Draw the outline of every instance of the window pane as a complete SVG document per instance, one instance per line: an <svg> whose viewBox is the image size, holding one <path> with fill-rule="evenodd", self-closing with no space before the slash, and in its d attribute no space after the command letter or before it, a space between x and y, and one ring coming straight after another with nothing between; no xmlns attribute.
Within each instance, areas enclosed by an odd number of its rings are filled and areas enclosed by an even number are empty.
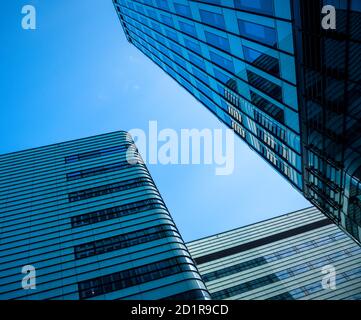
<svg viewBox="0 0 361 320"><path fill-rule="evenodd" d="M186 5L180 4L175 3L174 6L175 10L177 14L191 18L192 18L190 7Z"/></svg>
<svg viewBox="0 0 361 320"><path fill-rule="evenodd" d="M228 70L232 73L236 73L235 72L234 66L232 61L221 56L213 52L210 52L210 57L213 62L223 67Z"/></svg>
<svg viewBox="0 0 361 320"><path fill-rule="evenodd" d="M179 25L181 30L186 33L193 36L197 37L195 26L181 21L180 20Z"/></svg>
<svg viewBox="0 0 361 320"><path fill-rule="evenodd" d="M207 42L212 45L225 51L230 52L230 47L228 39L214 34L210 32L205 31L205 34Z"/></svg>
<svg viewBox="0 0 361 320"><path fill-rule="evenodd" d="M282 88L279 86L268 80L267 80L251 71L247 70L247 74L249 83L254 87L264 92L275 99L281 101L282 99Z"/></svg>
<svg viewBox="0 0 361 320"><path fill-rule="evenodd" d="M226 28L225 25L224 17L220 14L215 13L204 10L200 10L200 13L201 21L207 24L218 27L219 28L224 29Z"/></svg>
<svg viewBox="0 0 361 320"><path fill-rule="evenodd" d="M239 30L241 35L261 42L267 44L271 46L276 46L277 44L277 39L276 32L274 28L268 27L250 22L245 21L241 20L238 20Z"/></svg>
<svg viewBox="0 0 361 320"><path fill-rule="evenodd" d="M243 10L251 11L257 13L261 13L265 14L274 15L273 0L235 0L234 3L235 3L235 7L240 9Z"/></svg>
<svg viewBox="0 0 361 320"><path fill-rule="evenodd" d="M278 59L275 58L268 55L247 47L243 46L243 49L245 60L251 64L259 68L275 75L279 76L280 69L279 68L279 63Z"/></svg>

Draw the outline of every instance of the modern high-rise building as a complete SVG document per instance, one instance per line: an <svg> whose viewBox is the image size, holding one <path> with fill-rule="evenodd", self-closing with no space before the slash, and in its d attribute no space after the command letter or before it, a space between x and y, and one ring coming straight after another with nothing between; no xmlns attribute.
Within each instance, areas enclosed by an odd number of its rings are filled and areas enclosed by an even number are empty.
<svg viewBox="0 0 361 320"><path fill-rule="evenodd" d="M187 246L198 266L200 272L213 299L248 300L309 300L313 299L322 300L339 300L343 299L354 300L361 300L361 248L327 218L316 209L312 207L233 230L191 242Z"/></svg>
<svg viewBox="0 0 361 320"><path fill-rule="evenodd" d="M180 84L240 137L318 208L358 242L361 238L361 74L359 67L361 54L361 4L359 0L197 0L113 0L118 15L127 39ZM336 7L336 30L322 28L323 6L328 4Z"/></svg>
<svg viewBox="0 0 361 320"><path fill-rule="evenodd" d="M131 138L125 131L111 133L8 154L0 155L0 299L75 299L208 299L209 295L194 263L146 167L142 162Z"/></svg>

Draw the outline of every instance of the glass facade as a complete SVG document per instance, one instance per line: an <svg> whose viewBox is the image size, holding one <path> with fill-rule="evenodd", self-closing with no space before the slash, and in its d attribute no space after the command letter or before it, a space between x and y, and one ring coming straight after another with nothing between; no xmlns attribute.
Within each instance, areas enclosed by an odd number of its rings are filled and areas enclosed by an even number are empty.
<svg viewBox="0 0 361 320"><path fill-rule="evenodd" d="M0 211L1 215L0 256L0 299L65 299L69 300L86 299L186 299L190 297L197 299L209 299L209 294L193 261L147 169L143 163L130 136L125 131L117 132L8 154L0 155ZM22 289L22 279L27 275L22 273L22 268L29 265L35 268L36 289ZM139 163L129 164L126 157L128 149L132 151Z"/></svg>
<svg viewBox="0 0 361 320"><path fill-rule="evenodd" d="M359 66L361 54L361 4L359 0L339 1L322 1L295 1L296 12L295 19L295 42L297 46L300 96L303 125L303 150L305 196L355 239L361 242L361 104L361 75ZM321 10L321 6L327 4L335 6L337 10L336 29L331 32L320 28L321 23L320 16L314 15Z"/></svg>
<svg viewBox="0 0 361 320"><path fill-rule="evenodd" d="M265 15L254 14L258 11L257 5L250 1L206 1L167 1L165 6L159 1L125 1L117 0L115 5L128 39L134 45L157 64L191 93L222 121L224 122L293 184L299 189L303 189L302 178L301 150L294 54L292 32L291 12L289 4L285 6L284 1L276 1L271 7L266 2L257 2Z"/></svg>
<svg viewBox="0 0 361 320"><path fill-rule="evenodd" d="M211 294L212 299L221 300L225 299L236 300L312 300L335 299L359 300L361 293L361 248L327 219L315 208L308 208L296 212L191 242L186 244L198 266L202 276ZM336 277L336 289L323 288L324 274L321 269L328 266L335 267Z"/></svg>
<svg viewBox="0 0 361 320"><path fill-rule="evenodd" d="M361 239L360 196L360 112L360 74L355 67L361 53L359 39L359 1L327 1L335 4L341 13L340 30L334 34L321 31L321 7L324 1L274 0L225 0L211 1L175 0L169 1L147 0L113 0L118 15L128 41L135 46L173 78L230 128L315 205L357 240ZM330 67L341 61L342 70L334 70ZM313 15L318 15L319 25L312 25ZM308 52L309 44L318 44ZM328 100L334 101L327 108ZM319 98L318 109L314 106ZM336 158L330 155L337 152ZM333 167L338 164L338 171Z"/></svg>

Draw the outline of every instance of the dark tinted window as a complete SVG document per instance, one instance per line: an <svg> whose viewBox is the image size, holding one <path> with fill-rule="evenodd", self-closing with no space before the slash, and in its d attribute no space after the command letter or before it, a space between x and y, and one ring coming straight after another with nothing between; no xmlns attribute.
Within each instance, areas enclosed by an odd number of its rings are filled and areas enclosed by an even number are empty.
<svg viewBox="0 0 361 320"><path fill-rule="evenodd" d="M84 299L119 290L162 278L186 271L195 271L195 268L187 262L186 258L181 257L179 258L173 258L130 269L125 270L107 275L83 281L78 283L78 290L81 299Z"/></svg>
<svg viewBox="0 0 361 320"><path fill-rule="evenodd" d="M151 184L148 179L144 178L137 178L128 180L96 187L83 190L69 193L68 198L69 198L69 202L73 202L91 198L118 192L135 188L148 185L150 186Z"/></svg>
<svg viewBox="0 0 361 320"><path fill-rule="evenodd" d="M265 99L256 93L252 91L251 92L251 99L253 104L266 113L276 120L281 123L284 123L284 111L280 108L269 101Z"/></svg>
<svg viewBox="0 0 361 320"><path fill-rule="evenodd" d="M282 89L281 87L266 79L249 70L247 70L248 82L254 87L262 91L275 99L279 100L280 102L282 99Z"/></svg>
<svg viewBox="0 0 361 320"><path fill-rule="evenodd" d="M90 242L75 246L74 249L75 259L80 259L113 251L135 246L141 244L161 239L170 236L175 236L176 229L170 225L162 225L158 226L123 234L112 237Z"/></svg>
<svg viewBox="0 0 361 320"><path fill-rule="evenodd" d="M127 204L116 206L95 211L71 217L71 223L72 227L80 227L86 225L92 224L117 218L150 210L155 209L162 209L166 210L163 202L157 199L147 199Z"/></svg>
<svg viewBox="0 0 361 320"><path fill-rule="evenodd" d="M116 171L134 166L127 161L122 161L124 162L120 162L102 166L94 167L95 168L86 169L70 173L67 174L67 181L75 180L89 177L107 173Z"/></svg>
<svg viewBox="0 0 361 320"><path fill-rule="evenodd" d="M279 63L278 59L275 58L263 53L253 49L243 46L243 49L245 60L251 64L259 68L275 75L279 76L280 69L279 68Z"/></svg>
<svg viewBox="0 0 361 320"><path fill-rule="evenodd" d="M66 163L70 163L78 161L90 159L103 156L109 155L127 150L131 144L129 143L125 143L124 145L111 147L106 148L84 153L68 156L64 159Z"/></svg>

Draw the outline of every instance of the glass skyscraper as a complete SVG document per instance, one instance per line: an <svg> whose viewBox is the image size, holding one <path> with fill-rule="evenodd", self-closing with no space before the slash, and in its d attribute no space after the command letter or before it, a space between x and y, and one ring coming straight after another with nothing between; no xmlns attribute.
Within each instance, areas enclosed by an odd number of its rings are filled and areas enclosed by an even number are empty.
<svg viewBox="0 0 361 320"><path fill-rule="evenodd" d="M142 162L131 138L125 131L111 133L8 154L0 155L0 299L65 299L69 300L86 299L208 299L209 295L194 263L146 167Z"/></svg>
<svg viewBox="0 0 361 320"><path fill-rule="evenodd" d="M187 243L189 249L200 270L202 276L213 299L232 300L361 300L361 248L327 218L313 207L294 212L264 221ZM324 277L329 277L333 271L335 278L334 285Z"/></svg>
<svg viewBox="0 0 361 320"><path fill-rule="evenodd" d="M304 0L295 1L295 38L297 57L300 108L302 123L303 163L304 191L305 196L338 224L360 243L361 237L361 86L361 74L360 70L361 56L361 2L357 0L341 1L321 1L321 3L333 5L337 8L336 29L331 31L320 28L321 22L321 17L318 13L320 8L320 1Z"/></svg>
<svg viewBox="0 0 361 320"><path fill-rule="evenodd" d="M361 131L360 127L361 107L359 62L361 54L360 34L361 8L360 1L285 0L118 0L113 0L127 39L173 78L230 128L317 207L357 241L361 240ZM321 9L326 3L337 7L337 30L323 30L321 26Z"/></svg>

